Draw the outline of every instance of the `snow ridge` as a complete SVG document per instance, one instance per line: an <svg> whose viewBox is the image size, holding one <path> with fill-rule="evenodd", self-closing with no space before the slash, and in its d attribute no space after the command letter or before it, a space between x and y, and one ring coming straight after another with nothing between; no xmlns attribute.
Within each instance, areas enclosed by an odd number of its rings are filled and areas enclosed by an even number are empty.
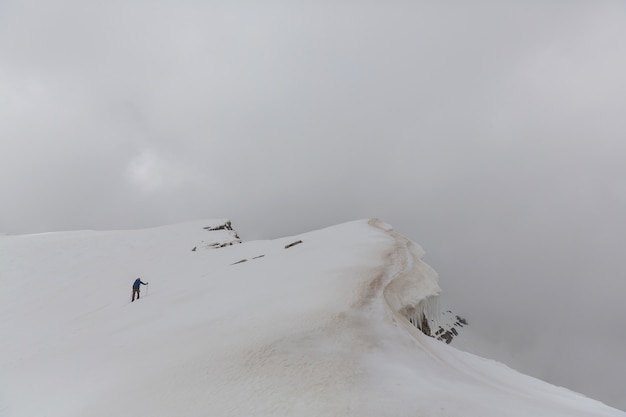
<svg viewBox="0 0 626 417"><path fill-rule="evenodd" d="M624 413L569 391L520 374L500 364L465 353L423 334L437 318L438 275L421 260L425 251L377 219L356 221L281 239L229 245L223 249L190 251L195 243L233 238L231 229L207 231L206 225L220 226L221 221L203 221L136 231L90 232L0 238L0 335L0 416L12 417L43 415L50 417L169 416L272 417L382 417L413 416L448 417L626 417ZM150 294L130 304L130 285L138 274L150 281ZM239 258L255 261L234 264Z"/></svg>

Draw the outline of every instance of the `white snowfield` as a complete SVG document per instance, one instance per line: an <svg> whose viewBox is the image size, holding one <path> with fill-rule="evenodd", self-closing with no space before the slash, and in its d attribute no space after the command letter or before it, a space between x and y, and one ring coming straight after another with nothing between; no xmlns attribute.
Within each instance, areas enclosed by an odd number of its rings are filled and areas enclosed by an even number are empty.
<svg viewBox="0 0 626 417"><path fill-rule="evenodd" d="M422 250L378 220L362 220L284 239L250 242L218 249L202 248L202 242L215 240L215 233L202 229L217 222L206 221L142 230L102 232L89 231L0 237L0 415L8 417L272 416L553 417L626 416L623 412L565 389L525 376L503 365L463 352L423 334L408 322L404 315L429 314L439 291L437 274L421 260ZM132 281L139 276L150 285L141 287L141 300L130 303Z"/></svg>

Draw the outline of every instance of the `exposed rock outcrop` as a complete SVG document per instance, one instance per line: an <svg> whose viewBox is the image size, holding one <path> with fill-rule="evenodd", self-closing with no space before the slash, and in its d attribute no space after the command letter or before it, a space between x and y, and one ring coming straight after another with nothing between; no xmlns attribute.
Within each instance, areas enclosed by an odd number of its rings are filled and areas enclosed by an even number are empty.
<svg viewBox="0 0 626 417"><path fill-rule="evenodd" d="M468 321L458 315L455 315L452 311L448 310L441 314L440 322L438 326L438 330L434 334L430 335L441 341L445 341L449 345L455 337L459 335L459 329L460 329L468 325Z"/></svg>
<svg viewBox="0 0 626 417"><path fill-rule="evenodd" d="M226 219L216 221L213 225L202 227L208 232L210 232L210 236L192 249L194 252L200 248L210 249L215 248L222 248L227 246L231 246L235 244L240 244L241 240L236 231L232 227L231 220Z"/></svg>

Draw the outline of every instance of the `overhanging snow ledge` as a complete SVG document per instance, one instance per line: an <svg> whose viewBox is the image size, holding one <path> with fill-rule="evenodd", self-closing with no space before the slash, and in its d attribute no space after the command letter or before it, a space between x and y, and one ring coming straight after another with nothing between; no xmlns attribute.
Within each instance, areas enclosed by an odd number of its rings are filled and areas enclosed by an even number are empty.
<svg viewBox="0 0 626 417"><path fill-rule="evenodd" d="M383 295L388 307L393 311L403 316L410 322L427 335L431 336L431 323L436 324L439 320L439 295L441 290L438 284L438 275L436 271L422 260L425 253L420 246L408 239L394 232L389 225L377 219L372 219L370 224L383 230L396 240L393 249L390 254L391 260L389 270L392 279L384 289Z"/></svg>

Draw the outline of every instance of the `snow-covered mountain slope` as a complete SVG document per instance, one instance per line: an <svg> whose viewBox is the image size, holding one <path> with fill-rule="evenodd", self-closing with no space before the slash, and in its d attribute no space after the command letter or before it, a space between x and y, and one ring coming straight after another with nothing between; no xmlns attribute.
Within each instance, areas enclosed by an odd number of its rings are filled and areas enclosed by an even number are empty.
<svg viewBox="0 0 626 417"><path fill-rule="evenodd" d="M436 273L421 260L421 249L380 222L362 220L279 240L250 242L217 249L203 243L234 238L230 230L206 231L220 223L203 221L144 230L103 232L88 231L0 237L0 415L13 417L160 416L296 416L553 417L626 416L625 413L575 393L523 375L500 364L458 350L419 331L407 318L419 323L429 311L439 291ZM141 299L130 304L131 284L139 276L150 285L142 288ZM207 233L226 233L220 239Z"/></svg>

